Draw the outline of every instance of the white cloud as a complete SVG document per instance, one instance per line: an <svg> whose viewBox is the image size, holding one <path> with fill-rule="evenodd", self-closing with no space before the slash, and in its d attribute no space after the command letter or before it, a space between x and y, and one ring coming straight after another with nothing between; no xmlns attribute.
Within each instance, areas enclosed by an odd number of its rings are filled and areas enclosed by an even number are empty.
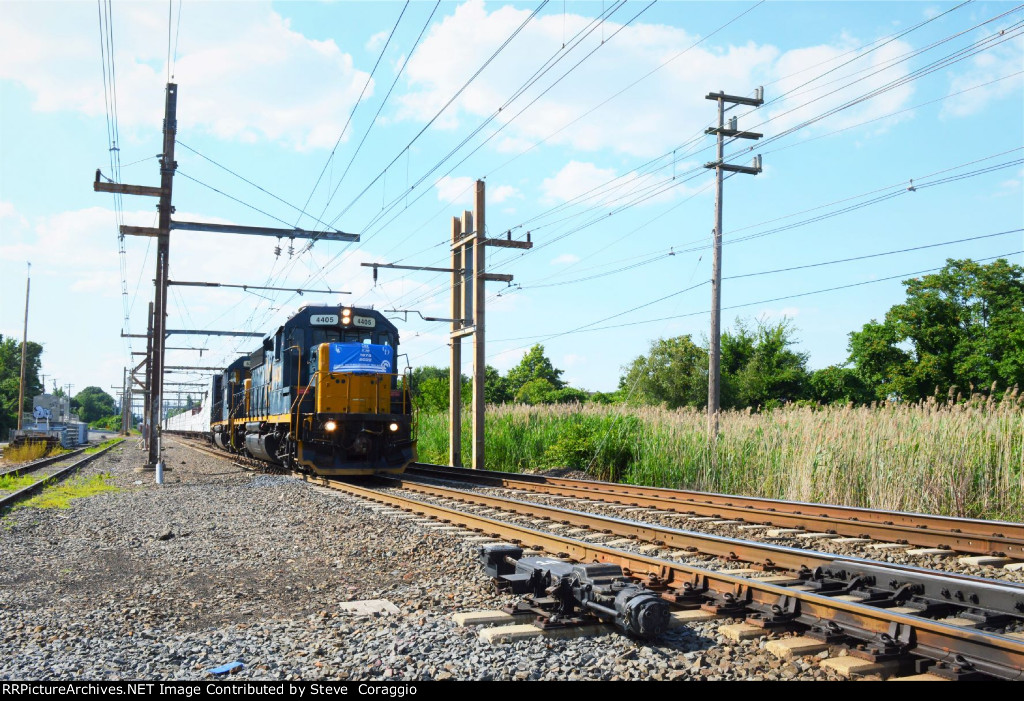
<svg viewBox="0 0 1024 701"><path fill-rule="evenodd" d="M348 113L366 82L367 73L354 68L352 57L331 41L316 41L297 32L266 3L248 3L243 7L228 3L196 3L184 14L174 78L180 85L178 109L179 130L201 129L222 138L249 142L268 139L301 150L334 146ZM44 112L73 111L99 117L105 113L98 52L96 8L86 3L65 3L58 12L51 3L3 3L4 22L0 23L0 78L23 84L34 96L33 109ZM115 60L119 122L123 142L134 129L158 129L162 119L166 73L166 12L156 3L114 4Z"/></svg>
<svg viewBox="0 0 1024 701"><path fill-rule="evenodd" d="M704 98L710 84L720 83L741 90L751 89L766 75L778 49L749 43L720 50L693 49L629 91L550 139L548 144L566 144L585 152L607 148L631 155L650 156L671 148L711 120L713 108ZM539 82L500 114L505 122L592 49L600 48L503 132L495 147L505 151L517 150L560 129L589 109L695 43L696 36L682 29L639 22L627 27L602 45L602 31L595 31ZM399 118L425 120L433 116L531 12L507 6L488 11L480 0L471 0L457 7L454 13L432 27L405 70L412 91L398 98ZM592 21L592 17L560 13L537 16L443 114L437 125L450 129L478 122L481 117L491 114L551 56L561 51L564 36L574 35ZM608 38L622 26L609 20L603 34Z"/></svg>
<svg viewBox="0 0 1024 701"><path fill-rule="evenodd" d="M986 83L1020 71L1024 64L1024 37L1019 36L995 46L971 58L966 69L957 73L950 73L948 95ZM1021 91L1024 86L1024 76L1018 75L1012 78L974 89L946 100L941 113L941 117L964 117L976 114L984 110L991 102Z"/></svg>
<svg viewBox="0 0 1024 701"><path fill-rule="evenodd" d="M576 354L566 354L563 358L562 362L564 367L569 368L575 367L587 361L587 356Z"/></svg>
<svg viewBox="0 0 1024 701"><path fill-rule="evenodd" d="M588 193L580 202L592 206L610 206L650 196L643 200L644 205L668 201L682 192L688 192L684 185L662 192L669 184L670 173L656 173L641 175L635 172L630 172L605 189L600 187L616 178L616 171L611 168L600 168L592 163L573 160L566 164L553 176L542 181L541 188L546 202L566 202Z"/></svg>
<svg viewBox="0 0 1024 701"><path fill-rule="evenodd" d="M787 318L792 319L800 315L801 309L797 307L787 307L780 309L774 309L770 308L762 309L758 314L757 318L764 321L779 319L779 320Z"/></svg>
<svg viewBox="0 0 1024 701"><path fill-rule="evenodd" d="M467 206L472 205L474 192L473 187L474 179L469 177L457 177L443 176L434 184L437 191L438 200L452 204L463 204Z"/></svg>
<svg viewBox="0 0 1024 701"><path fill-rule="evenodd" d="M551 261L551 265L571 265L580 261L580 257L573 254L564 254L555 258Z"/></svg>
<svg viewBox="0 0 1024 701"><path fill-rule="evenodd" d="M850 37L844 37L839 44L814 46L787 51L778 58L772 69L777 81L765 95L766 100L772 100L772 94L793 93L773 105L767 116L772 119L770 131L775 133L803 123L907 75L910 70L907 63L898 63L896 59L914 49L909 44L897 40L884 45L860 59L844 64L850 58L842 56L859 42ZM846 108L814 125L811 129L841 129L894 112L906 106L914 92L913 83L908 83L882 93L860 104ZM894 124L913 117L908 113L877 122L874 128L876 132L883 131ZM753 128L765 117L756 114L741 121L740 127ZM827 70L835 70L822 79L803 86L809 79Z"/></svg>
<svg viewBox="0 0 1024 701"><path fill-rule="evenodd" d="M18 213L13 203L0 201L0 222L6 219L11 220L11 223L7 223L0 225L5 234L5 238L13 234L11 227L16 226L20 228L24 228L28 226L28 222L25 217Z"/></svg>
<svg viewBox="0 0 1024 701"><path fill-rule="evenodd" d="M487 197L490 202L499 203L503 202L513 197L522 197L520 191L514 187L507 185L501 185L487 192Z"/></svg>
<svg viewBox="0 0 1024 701"><path fill-rule="evenodd" d="M573 160L568 163L552 177L544 179L540 186L547 201L568 201L615 178L616 174L614 168L602 169L593 164Z"/></svg>
<svg viewBox="0 0 1024 701"><path fill-rule="evenodd" d="M367 51L375 52L380 50L390 33L389 31L384 30L371 36L364 46Z"/></svg>

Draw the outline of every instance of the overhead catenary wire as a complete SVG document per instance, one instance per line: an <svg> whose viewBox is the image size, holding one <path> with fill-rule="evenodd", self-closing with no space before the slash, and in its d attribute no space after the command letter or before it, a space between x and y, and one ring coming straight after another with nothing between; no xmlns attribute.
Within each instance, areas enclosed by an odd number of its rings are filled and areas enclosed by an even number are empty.
<svg viewBox="0 0 1024 701"><path fill-rule="evenodd" d="M985 160L1004 154L1006 152L1002 152L980 159L975 159L965 164L943 169L917 179L920 183L922 188L925 189L931 185L946 184L961 179L961 176L971 176L993 172L994 169L990 167L977 170L967 174L960 174L947 177L933 183L926 182L929 177L950 172L966 165L972 165ZM696 248L684 249L675 252L674 255L697 251L707 248L706 244ZM905 194L907 191L903 183L896 186L901 188L898 193ZM834 261L820 264L816 264L807 267L817 267L818 265L831 264L835 262L845 262L846 258L841 261ZM796 225L802 225L815 222L821 219L815 218L812 220L808 220ZM537 285L525 285L518 289L527 289L536 288ZM892 255L904 251L902 250L885 253L879 255ZM1003 168L1018 164L1015 162L1011 162L1008 164L1000 164ZM1007 233L1016 233L1016 231L1001 232L992 236L1004 235ZM415 305L419 300L415 300L407 305ZM769 271L757 274L768 274L776 271ZM848 207L840 212L851 211ZM1017 149L1010 149L1011 152L1024 147L1020 147ZM492 342L499 342L503 339L499 339ZM654 262L654 258L647 262ZM983 236L982 238L987 238L990 236ZM934 246L926 246L927 249ZM877 257L874 253L871 257ZM948 244L937 244L939 245L950 245ZM753 276L754 274L750 274L746 276ZM796 228L791 226L786 228ZM634 311L637 309L631 309L630 311ZM910 250L919 250L915 248ZM645 303L645 306L650 303Z"/></svg>
<svg viewBox="0 0 1024 701"><path fill-rule="evenodd" d="M547 64L551 63L551 59L550 58L548 62L544 65L549 67L545 68L543 65L542 68L535 71L534 76L529 80L528 80L526 86L517 90L515 97L522 93L525 89L525 87L527 87L534 82L535 82L537 77L538 77L548 70L551 67ZM514 37L516 33L522 29L525 25L534 15L531 15L531 16L527 18L513 34L512 36ZM475 73L473 77L471 77L470 81L466 83L460 91L465 89L466 85L467 87L469 83L470 82L483 70L483 66L480 70L478 70L476 74ZM332 262L336 261L344 254L347 247L346 247L338 254L332 259ZM635 15L633 19L635 19L637 17L649 8L653 3L648 4L643 10ZM491 57L487 62L486 61L484 67L486 67L487 63L488 63L497 55L496 51L494 55L493 53ZM512 37L511 37L501 46L503 47L499 47L499 50L505 46L510 41ZM324 277L326 269L325 267L324 271L321 271L320 278ZM443 109L437 113L439 114L435 115L434 119L436 119L445 108L441 108ZM428 176L424 176L420 178L420 180L416 183L418 184L423 181L423 179ZM449 105L455 98L460 93L457 93L450 101L449 99ZM413 203L415 203L419 198L423 196L422 192L421 195L414 200ZM396 198L395 202L397 202L401 200L401 198ZM317 277L313 277L308 280L313 280L317 279ZM337 221L337 217L331 222ZM306 249L311 248L309 247L311 246L307 245ZM622 5L618 5L613 9L617 9L617 7ZM386 167L384 171L381 172L386 172L387 168ZM581 32L577 34L583 34L582 30ZM609 10L609 14L612 11L614 10ZM466 140L464 140L463 143L466 143ZM309 243L311 244L314 242L312 241ZM425 193L426 191L427 190L422 191ZM539 10L541 8L538 8L538 12ZM420 133L422 134L422 129ZM429 122L428 125L426 126L429 126ZM537 12L533 13L536 14L536 13ZM433 121L432 119L431 122ZM426 128L425 126L424 129ZM418 139L418 134L417 137ZM443 163L443 158L442 161ZM429 176L429 171L428 174Z"/></svg>
<svg viewBox="0 0 1024 701"><path fill-rule="evenodd" d="M738 19L738 17L731 20L725 25L723 26L727 26L737 19ZM718 30L719 32L721 28L718 28L720 29L715 31L717 32L712 32L712 34L717 33ZM747 12L741 13L742 14L738 16L741 16ZM323 273L321 273L321 278L323 275ZM757 5L753 6L756 7ZM685 50L684 52L681 53L685 53ZM746 11L749 12L749 10ZM749 8L752 9L754 8Z"/></svg>
<svg viewBox="0 0 1024 701"><path fill-rule="evenodd" d="M873 190L865 194L873 194L880 191L895 190L864 202L851 205L842 209L783 226L738 238L730 238L723 243L731 244L771 235L820 221L886 201L895 197L908 194L905 180L884 188ZM1018 159L964 173L954 175L931 182L927 179L970 165L1018 150L1024 147L1020 147L996 154L914 178L916 189L926 189L933 186L947 184L968 177L973 177L1020 165L1024 159ZM549 285L541 285L534 283L525 283L519 286L518 291L585 281L605 276L601 274L563 283L553 283ZM677 250L673 250L673 255L708 249L709 245L701 242L701 245L689 248L681 247ZM421 301L426 296L437 292L438 288L426 293L421 297L410 302L402 302L408 306L413 306ZM645 262L629 266L629 269L656 262L660 257L653 257ZM860 195L813 208L809 211L854 199ZM769 221L774 221L794 215L787 215L783 217L778 217ZM580 226L586 227L596 222L591 221ZM624 235L628 236L640 227ZM649 225L649 221L641 226Z"/></svg>
<svg viewBox="0 0 1024 701"><path fill-rule="evenodd" d="M364 189L355 199L332 220L332 225L373 186L390 168L430 127L482 72L511 42L543 8L549 0L543 0L506 39L476 71L419 131L413 138L395 157ZM312 238L303 250L310 250L316 239ZM286 270L281 270L276 279L280 279ZM268 284L275 279L272 275L267 278ZM286 268L290 268L294 264L293 260ZM342 248L342 254L348 247L347 245ZM315 278L308 278L307 283L313 280Z"/></svg>
<svg viewBox="0 0 1024 701"><path fill-rule="evenodd" d="M305 203L300 211L304 211L308 206L320 183L328 167L331 163L340 144L351 123L356 110L361 102L386 51L409 5L409 0L406 0L398 17L371 71L368 75L360 94L353 105L346 121ZM301 212L294 225L296 228L302 219ZM320 216L323 217L323 211ZM325 211L327 206L325 203Z"/></svg>
<svg viewBox="0 0 1024 701"><path fill-rule="evenodd" d="M332 219L332 224L342 217L360 199L374 186L405 152L408 148L412 146L459 97L469 86L523 30L540 12L547 4L549 0L543 0L485 61L420 130L376 176L366 186L361 192Z"/></svg>
<svg viewBox="0 0 1024 701"><path fill-rule="evenodd" d="M315 217L308 212L293 204L240 174L178 139L176 139L176 144L185 148L198 156L255 188L288 207L326 226L328 226L325 222ZM224 193L219 193L231 197Z"/></svg>
<svg viewBox="0 0 1024 701"><path fill-rule="evenodd" d="M323 217L328 207L344 181L355 160L370 134L389 98L408 65L440 4L440 0L438 0L431 11L411 49L396 74L389 89L380 103L374 116L369 122L361 140L353 152L330 196L321 211L320 217ZM406 154L410 153L407 147ZM317 217L318 222L322 221Z"/></svg>
<svg viewBox="0 0 1024 701"><path fill-rule="evenodd" d="M954 33L953 37L948 37L941 42L938 42L932 45L933 46L939 43L942 43L962 34L964 32L959 32L955 34ZM535 253L538 248L539 247L535 247L533 250L525 253L519 254L518 258L519 257L523 257L523 256ZM599 219L592 222L590 223L598 223L596 222L600 220ZM658 196L656 195L661 193L655 193L655 194L651 196ZM853 85L854 84L859 81L858 79L858 81L854 81ZM992 20L988 20L985 22L987 22ZM644 199L648 199L650 198L646 198ZM640 200L641 202L644 200ZM962 56L961 59L963 58Z"/></svg>
<svg viewBox="0 0 1024 701"><path fill-rule="evenodd" d="M900 279L907 279L941 270L943 266L939 266L916 271L808 291L731 305L722 307L723 311L744 308L853 288ZM540 339L545 341L572 333L596 331L657 323L711 313L709 309L701 311L598 327L593 325L603 322L604 318L573 330L549 335L539 335L500 339L488 339L492 343ZM1018 250L973 260L977 262L987 262L1021 254L1024 250ZM616 318L639 308L638 307L607 318ZM705 282L678 292L688 291L709 283Z"/></svg>

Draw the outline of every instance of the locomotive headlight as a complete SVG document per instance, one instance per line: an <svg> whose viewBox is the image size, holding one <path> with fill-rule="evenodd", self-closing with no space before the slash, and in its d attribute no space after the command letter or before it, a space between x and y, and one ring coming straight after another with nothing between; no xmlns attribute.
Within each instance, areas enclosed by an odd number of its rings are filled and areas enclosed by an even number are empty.
<svg viewBox="0 0 1024 701"><path fill-rule="evenodd" d="M333 432L337 427L337 423L333 420L329 420L325 422L324 427L325 431L329 432Z"/></svg>
<svg viewBox="0 0 1024 701"><path fill-rule="evenodd" d="M342 315L345 317L350 317L352 312L350 308L346 308L342 310Z"/></svg>
<svg viewBox="0 0 1024 701"><path fill-rule="evenodd" d="M389 426L390 431L395 432L397 432L399 428L399 424L394 422L391 422Z"/></svg>
<svg viewBox="0 0 1024 701"><path fill-rule="evenodd" d="M342 324L345 325L349 325L351 322L351 317L347 316L346 316L341 319Z"/></svg>

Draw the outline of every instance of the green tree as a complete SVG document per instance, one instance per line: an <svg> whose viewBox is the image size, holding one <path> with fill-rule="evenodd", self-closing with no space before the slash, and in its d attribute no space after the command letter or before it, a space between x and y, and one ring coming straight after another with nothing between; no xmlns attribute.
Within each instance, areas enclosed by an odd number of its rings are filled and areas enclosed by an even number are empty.
<svg viewBox="0 0 1024 701"><path fill-rule="evenodd" d="M708 360L707 350L695 344L689 335L659 340L652 343L649 355L637 357L627 368L619 383L619 394L632 403L649 404L664 404L671 408L706 405Z"/></svg>
<svg viewBox="0 0 1024 701"><path fill-rule="evenodd" d="M583 403L588 401L591 394L584 390L566 386L561 389L553 390L548 394L547 402L556 404L579 403Z"/></svg>
<svg viewBox="0 0 1024 701"><path fill-rule="evenodd" d="M509 370L506 376L508 392L517 396L521 388L532 380L544 379L555 389L560 389L566 385L561 379L562 371L555 368L550 360L544 354L544 345L536 344L528 351L517 366Z"/></svg>
<svg viewBox="0 0 1024 701"><path fill-rule="evenodd" d="M879 400L894 396L911 401L927 396L937 387L945 389L955 385L961 388L1024 385L1024 278L1024 268L1001 259L985 265L969 260L948 259L942 270L936 273L903 281L907 299L889 309L882 324L874 320L850 335L850 359L863 379L874 389Z"/></svg>
<svg viewBox="0 0 1024 701"><path fill-rule="evenodd" d="M8 430L17 426L19 388L20 384L21 354L21 341L0 335L0 438L7 439ZM26 345L26 364L24 401L22 411L31 411L33 398L44 392L43 386L39 379L43 346L29 340Z"/></svg>
<svg viewBox="0 0 1024 701"><path fill-rule="evenodd" d="M594 392L588 397L588 402L595 404L608 405L618 403L622 401L622 390L616 390L615 392L607 393L598 391Z"/></svg>
<svg viewBox="0 0 1024 701"><path fill-rule="evenodd" d="M525 383L516 394L515 399L517 403L532 405L550 403L550 398L553 392L557 391L550 381L544 378L536 378Z"/></svg>
<svg viewBox="0 0 1024 701"><path fill-rule="evenodd" d="M497 369L489 365L485 366L485 402L489 404L500 404L510 402L514 400L514 394L510 389L507 379L502 377Z"/></svg>
<svg viewBox="0 0 1024 701"><path fill-rule="evenodd" d="M448 412L450 399L449 392L450 384L448 374L431 377L421 382L417 393L413 400L415 408L429 413L438 412ZM462 385L461 400L463 405L469 405L471 398L471 385L465 375Z"/></svg>
<svg viewBox="0 0 1024 701"><path fill-rule="evenodd" d="M796 343L794 326L787 318L773 324L758 320L752 351L741 366L734 372L726 373L723 369L723 377L728 377L736 393L732 403L722 405L727 407L762 406L805 398L807 391L808 372L806 367L807 355L790 349Z"/></svg>
<svg viewBox="0 0 1024 701"><path fill-rule="evenodd" d="M859 404L869 402L873 397L869 389L855 369L836 365L832 365L812 372L809 377L809 383L811 390L811 398L825 404L854 402Z"/></svg>
<svg viewBox="0 0 1024 701"><path fill-rule="evenodd" d="M746 406L746 397L742 396L744 391L739 380L740 375L754 357L758 339L745 320L737 318L734 323L734 329L723 332L721 339L721 359L720 363L721 383L721 405L725 408Z"/></svg>
<svg viewBox="0 0 1024 701"><path fill-rule="evenodd" d="M84 422L89 423L117 413L116 400L100 388L95 386L88 386L74 397L79 407L79 419Z"/></svg>

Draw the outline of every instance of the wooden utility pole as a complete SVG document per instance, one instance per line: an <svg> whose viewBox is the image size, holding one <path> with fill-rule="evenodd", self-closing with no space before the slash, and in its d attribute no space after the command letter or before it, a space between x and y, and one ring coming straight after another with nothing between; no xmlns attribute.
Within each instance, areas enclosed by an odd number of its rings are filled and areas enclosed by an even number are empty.
<svg viewBox="0 0 1024 701"><path fill-rule="evenodd" d="M23 340L21 354L19 393L17 416L17 430L21 431L23 419L22 417L24 410L24 396L27 350L27 326L29 306L30 284L30 268L31 264L27 262L26 294L23 333Z"/></svg>
<svg viewBox="0 0 1024 701"><path fill-rule="evenodd" d="M761 172L761 156L756 156L751 167L731 165L724 162L724 138L760 139L762 134L737 130L737 120L734 116L727 126L725 122L725 103L740 104L757 107L763 104L763 88L759 87L754 98L727 95L722 91L706 94L706 99L718 101L718 127L706 129L704 133L717 135L717 150L716 161L705 164L705 168L714 168L716 172L715 207L715 225L713 231L713 268L711 282L712 305L709 347L708 410L708 430L711 437L717 437L719 430L720 396L721 387L720 376L721 341L721 255L722 235L723 171L737 172L756 175Z"/></svg>
<svg viewBox="0 0 1024 701"><path fill-rule="evenodd" d="M473 286L473 323L474 327L473 342L472 426L472 468L477 469L485 469L485 435L484 431L485 403L485 311L486 287L483 283L487 278L485 272L486 231L485 222L485 182L479 179L476 183L474 202L474 222L476 229L476 241L469 251L473 257L472 273L476 276ZM511 283L511 275L507 281Z"/></svg>
<svg viewBox="0 0 1024 701"><path fill-rule="evenodd" d="M510 274L486 273L484 246L525 249L533 248L527 232L527 241L513 241L509 231L505 239L490 239L485 236L485 183L480 179L475 183L474 212L464 211L461 220L453 217L451 224L451 268L440 268L380 263L361 263L365 267L373 267L376 282L378 268L388 268L451 273L451 319L421 317L427 321L451 321L450 344L450 405L449 459L452 466L461 466L461 365L462 361L461 342L465 336L473 335L472 430L473 442L472 463L473 469L483 469L485 465L484 419L485 415L485 376L486 372L484 327L485 315L485 282L492 281L512 282L513 278Z"/></svg>
<svg viewBox="0 0 1024 701"><path fill-rule="evenodd" d="M457 351L463 337L473 335L472 425L472 468L485 469L485 381L486 369L485 346L485 282L494 281L512 282L513 275L486 273L485 246L526 249L533 248L528 236L527 241L512 241L510 235L505 239L489 239L486 235L485 212L485 182L479 179L475 184L474 213L464 212L460 235L456 237L456 226L453 220L452 264L453 274L452 301L453 318L451 336L452 350L451 385L461 383L461 350ZM450 455L461 455L461 395L453 391L450 395L451 432L450 437ZM458 354L460 365L454 364ZM461 309L455 308L461 301Z"/></svg>
<svg viewBox="0 0 1024 701"><path fill-rule="evenodd" d="M455 467L462 467L461 446L462 442L461 409L461 369L462 365L461 336L455 334L462 327L462 249L456 245L464 230L463 223L456 217L452 217L451 276L451 321L450 346L449 447L449 464Z"/></svg>

